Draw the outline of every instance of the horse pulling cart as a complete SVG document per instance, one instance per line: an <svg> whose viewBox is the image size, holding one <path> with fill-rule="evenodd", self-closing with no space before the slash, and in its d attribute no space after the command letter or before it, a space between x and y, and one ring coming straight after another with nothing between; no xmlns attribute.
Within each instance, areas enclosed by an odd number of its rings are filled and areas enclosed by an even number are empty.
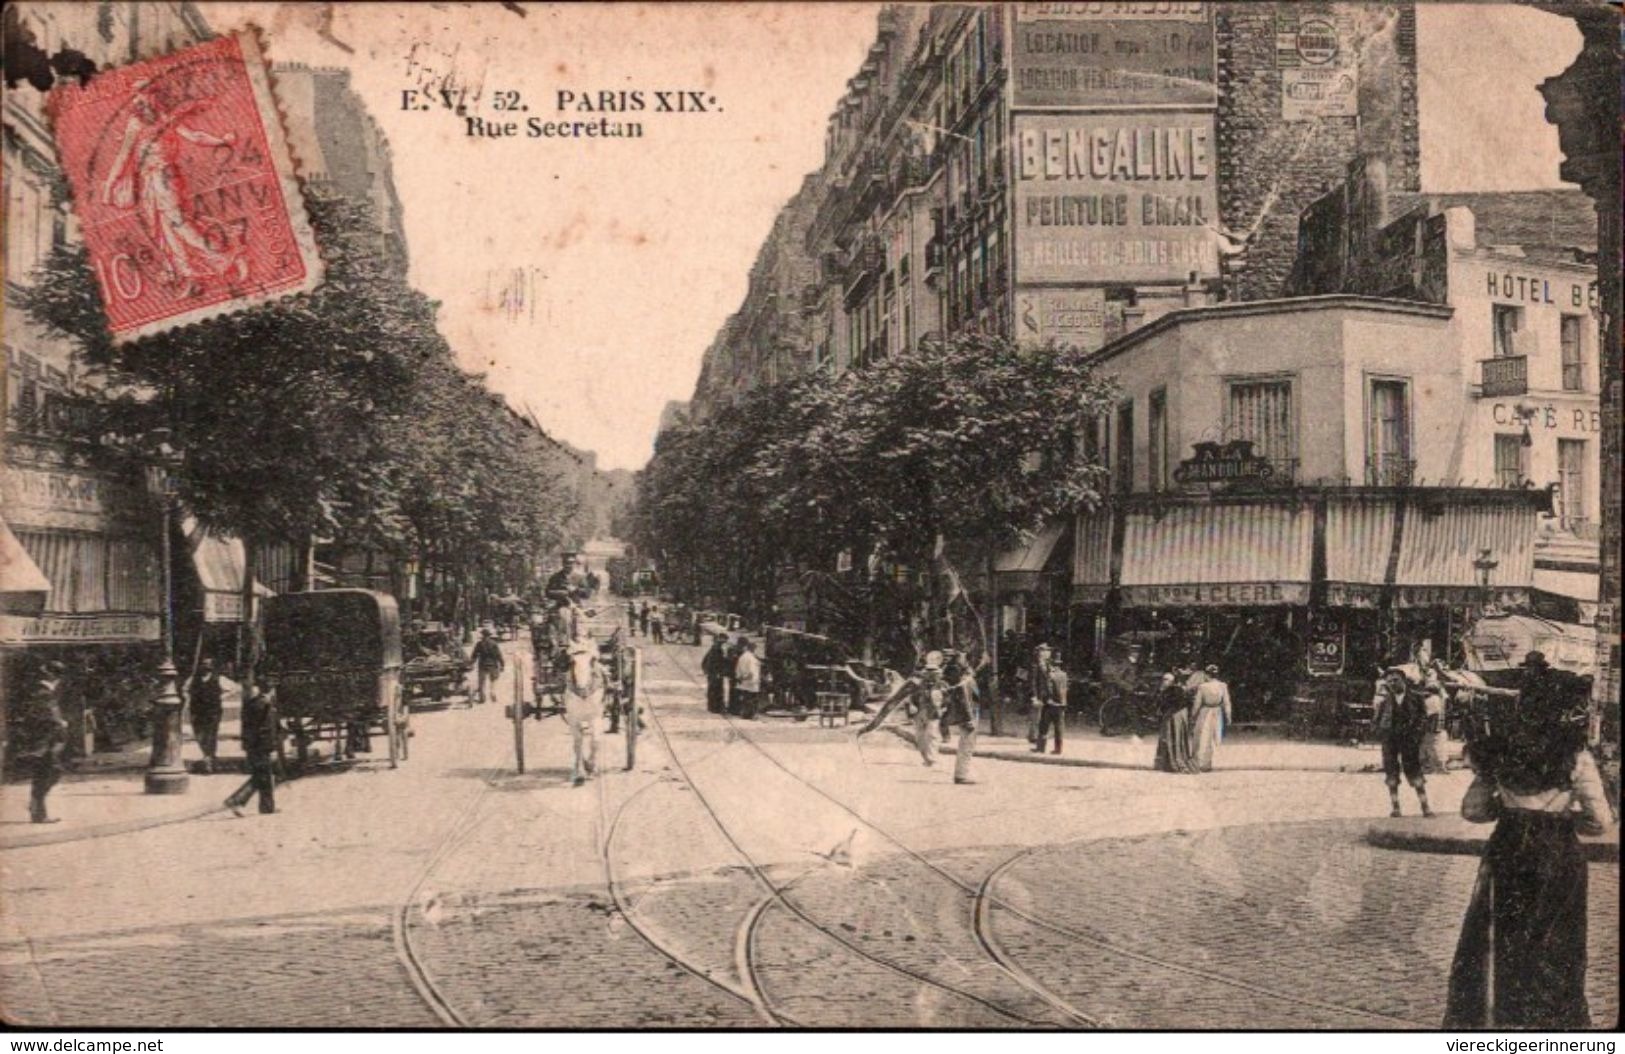
<svg viewBox="0 0 1625 1054"><path fill-rule="evenodd" d="M385 735L392 769L408 756L409 714L402 697L402 652L399 619L395 599L385 594L359 589L339 589L278 595L266 599L264 676L275 691L280 734L293 740L298 762L307 762L312 744L332 739L334 758L369 751L372 735Z"/></svg>
<svg viewBox="0 0 1625 1054"><path fill-rule="evenodd" d="M599 619L596 612L573 606L555 612L545 625L532 625L533 664L532 699L524 699L524 677L514 678L514 701L505 710L513 725L517 771L525 772L524 719L540 719L565 713L566 693L571 692L569 642L581 633L596 642L598 664L603 676L604 712L610 720L609 734L615 734L624 724L628 771L635 766L636 744L641 725L637 714L636 695L642 655L625 641L617 619Z"/></svg>

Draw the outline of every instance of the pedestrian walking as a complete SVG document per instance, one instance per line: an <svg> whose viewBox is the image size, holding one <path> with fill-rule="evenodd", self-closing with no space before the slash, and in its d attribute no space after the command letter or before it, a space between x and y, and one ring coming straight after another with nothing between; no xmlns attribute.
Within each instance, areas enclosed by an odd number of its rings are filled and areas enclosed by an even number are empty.
<svg viewBox="0 0 1625 1054"><path fill-rule="evenodd" d="M947 683L944 678L944 657L941 651L926 652L919 671L894 686L874 716L856 733L860 737L870 733L880 726L893 709L900 703L904 703L915 732L915 744L926 767L935 765L934 732L948 705Z"/></svg>
<svg viewBox="0 0 1625 1054"><path fill-rule="evenodd" d="M482 704L495 697L496 681L505 667L505 661L499 645L488 628L481 628L480 639L474 648L472 658L475 666L477 682L476 701Z"/></svg>
<svg viewBox="0 0 1625 1054"><path fill-rule="evenodd" d="M1543 654L1536 650L1524 659L1524 683L1516 700L1491 700L1489 720L1468 730L1467 755L1476 775L1461 805L1464 819L1497 824L1486 845L1452 964L1444 1028L1527 1028L1554 1031L1590 1028L1591 1020L1586 996L1588 868L1576 835L1603 835L1614 822L1595 761L1587 747L1584 709L1546 698L1550 674Z"/></svg>
<svg viewBox="0 0 1625 1054"><path fill-rule="evenodd" d="M257 684L243 701L241 715L241 739L249 770L249 779L226 799L225 805L240 817L248 803L257 793L259 797L258 809L261 814L275 813L273 759L279 735L278 725L271 692L261 684Z"/></svg>
<svg viewBox="0 0 1625 1054"><path fill-rule="evenodd" d="M1373 727L1380 740L1383 770L1391 806L1390 817L1402 816L1399 789L1402 776L1414 789L1424 817L1434 816L1427 798L1425 771L1422 758L1423 739L1426 733L1427 715L1420 685L1413 686L1402 668L1392 668L1378 678L1373 699Z"/></svg>
<svg viewBox="0 0 1625 1054"><path fill-rule="evenodd" d="M1191 717L1190 700L1181 683L1187 671L1177 670L1162 675L1158 696L1162 716L1154 764L1155 770L1173 773L1189 773L1193 771L1191 732Z"/></svg>
<svg viewBox="0 0 1625 1054"><path fill-rule="evenodd" d="M748 720L756 720L762 683L761 663L755 654L754 644L748 637L740 636L740 652L734 666L734 687L739 698L738 715Z"/></svg>
<svg viewBox="0 0 1625 1054"><path fill-rule="evenodd" d="M61 779L63 753L67 743L68 725L61 711L65 665L53 659L43 663L30 693L22 724L25 737L30 746L30 821L37 824L56 823L59 819L48 816L47 797L50 791Z"/></svg>
<svg viewBox="0 0 1625 1054"><path fill-rule="evenodd" d="M565 704L565 720L570 732L572 747L572 786L579 786L596 771L597 754L596 721L603 711L605 686L605 678L596 647L588 640L578 637L568 648L569 667L566 677Z"/></svg>
<svg viewBox="0 0 1625 1054"><path fill-rule="evenodd" d="M1054 755L1061 755L1063 747L1063 728L1068 698L1068 677L1057 661L1052 661L1053 649L1044 643L1037 648L1037 660L1032 671L1031 686L1034 704L1041 711L1034 740L1033 752L1043 753L1049 728L1054 727Z"/></svg>
<svg viewBox="0 0 1625 1054"><path fill-rule="evenodd" d="M979 714L979 693L974 674L969 663L961 656L955 655L946 663L945 678L947 683L946 704L941 720L942 740L947 743L950 732L957 730L958 736L954 769L954 782L960 785L975 784L970 774L971 762L977 739Z"/></svg>
<svg viewBox="0 0 1625 1054"><path fill-rule="evenodd" d="M738 659L743 654L746 638L742 633L728 650L724 676L724 684L726 699L726 713L737 717L740 713L740 702L735 675Z"/></svg>
<svg viewBox="0 0 1625 1054"><path fill-rule="evenodd" d="M201 768L204 773L212 773L216 762L219 728L223 713L223 687L214 660L206 655L200 661L198 670L189 689L189 715L194 737L203 756Z"/></svg>
<svg viewBox="0 0 1625 1054"><path fill-rule="evenodd" d="M712 713L723 713L726 709L726 686L728 667L731 660L727 653L727 635L722 633L716 633L713 638L712 646L703 657L701 666L707 682L707 710Z"/></svg>
<svg viewBox="0 0 1625 1054"><path fill-rule="evenodd" d="M1215 750L1222 738L1223 730L1231 721L1231 699L1228 686L1219 676L1219 667L1210 663L1204 670L1204 676L1194 689L1192 704L1192 741L1193 771L1203 773L1212 771Z"/></svg>
<svg viewBox="0 0 1625 1054"><path fill-rule="evenodd" d="M626 606L626 610L628 625L628 636L633 638L637 636L638 621L637 608L635 603L629 601Z"/></svg>
<svg viewBox="0 0 1625 1054"><path fill-rule="evenodd" d="M639 614L639 629L641 634L646 637L649 636L651 612L649 603L645 600L641 606Z"/></svg>
<svg viewBox="0 0 1625 1054"><path fill-rule="evenodd" d="M664 642L664 626L665 614L657 603L650 608L650 625L653 642L659 644Z"/></svg>

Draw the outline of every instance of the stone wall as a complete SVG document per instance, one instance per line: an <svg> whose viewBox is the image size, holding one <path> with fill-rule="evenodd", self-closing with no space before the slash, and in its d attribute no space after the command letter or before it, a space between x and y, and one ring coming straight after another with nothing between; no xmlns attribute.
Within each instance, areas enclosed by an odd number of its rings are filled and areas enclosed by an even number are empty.
<svg viewBox="0 0 1625 1054"><path fill-rule="evenodd" d="M1253 233L1245 254L1228 269L1228 295L1239 300L1281 296L1297 253L1297 216L1330 187L1344 180L1350 161L1363 155L1384 161L1392 190L1417 190L1419 178L1415 12L1411 3L1337 4L1294 3L1225 3L1218 5L1215 27L1220 88L1217 121L1220 219L1234 235ZM1357 62L1359 116L1326 116L1286 121L1283 95L1287 64L1300 61L1277 51L1280 30L1318 14L1339 25L1339 49Z"/></svg>

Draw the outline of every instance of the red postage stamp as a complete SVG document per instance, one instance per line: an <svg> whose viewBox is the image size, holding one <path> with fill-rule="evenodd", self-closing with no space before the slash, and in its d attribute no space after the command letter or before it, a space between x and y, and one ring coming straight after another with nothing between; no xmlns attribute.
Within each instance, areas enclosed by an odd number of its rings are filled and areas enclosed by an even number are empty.
<svg viewBox="0 0 1625 1054"><path fill-rule="evenodd" d="M48 100L59 157L71 185L76 212L115 342L127 341L315 288L322 279L322 263L307 219L260 48L254 34L244 33L213 40L157 59L104 72L82 87L75 84L55 89Z"/></svg>

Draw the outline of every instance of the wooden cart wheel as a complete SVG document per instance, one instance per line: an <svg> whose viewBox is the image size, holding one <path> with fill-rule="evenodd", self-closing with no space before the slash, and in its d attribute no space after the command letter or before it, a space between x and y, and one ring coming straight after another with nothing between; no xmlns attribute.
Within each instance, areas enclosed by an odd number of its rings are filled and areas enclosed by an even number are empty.
<svg viewBox="0 0 1625 1054"><path fill-rule="evenodd" d="M630 661L625 663L622 681L622 688L625 708L626 732L626 770L631 771L635 768L636 750L639 726L639 718L637 698L638 671L641 661L641 650L629 649L628 654Z"/></svg>
<svg viewBox="0 0 1625 1054"><path fill-rule="evenodd" d="M524 725L523 678L517 670L514 682L514 697L511 709L517 772L521 775L525 773Z"/></svg>
<svg viewBox="0 0 1625 1054"><path fill-rule="evenodd" d="M399 752L402 760L409 760L410 721L411 715L410 708L404 704L398 690L396 704L399 715L397 726L397 734L399 742Z"/></svg>
<svg viewBox="0 0 1625 1054"><path fill-rule="evenodd" d="M387 704L385 710L385 731L388 744L390 769L394 769L398 767L400 756L398 733L399 720L396 701L392 699Z"/></svg>

